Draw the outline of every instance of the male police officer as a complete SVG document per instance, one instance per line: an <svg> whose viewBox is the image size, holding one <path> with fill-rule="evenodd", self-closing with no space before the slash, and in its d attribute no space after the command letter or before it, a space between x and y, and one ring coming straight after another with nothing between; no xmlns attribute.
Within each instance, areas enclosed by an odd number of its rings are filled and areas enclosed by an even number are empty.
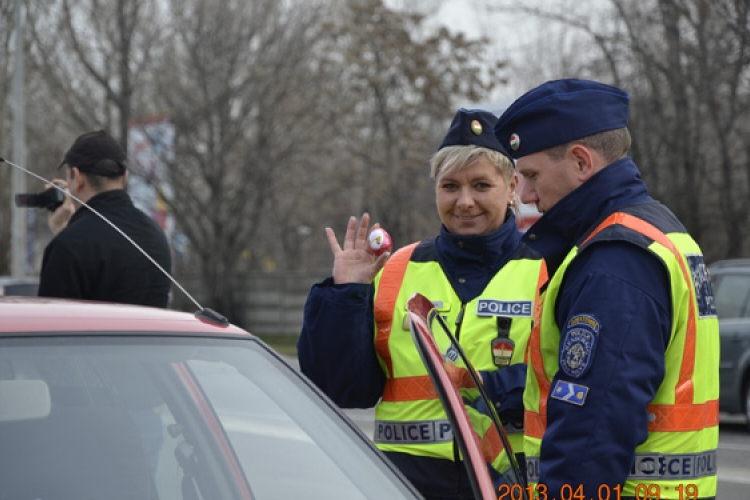
<svg viewBox="0 0 750 500"><path fill-rule="evenodd" d="M700 249L671 211L651 198L635 164L626 154L631 143L627 127L629 96L619 88L592 81L570 79L547 82L523 95L506 110L495 126L496 136L516 160L517 170L522 177L521 200L535 205L544 215L526 232L525 241L544 256L551 276L529 344L529 366L525 396L527 469L530 479L544 498L714 498L716 494L716 450L718 443L718 384L719 338L713 295Z"/></svg>
<svg viewBox="0 0 750 500"><path fill-rule="evenodd" d="M43 257L39 289L39 296L83 299L144 305L167 308L171 281L131 243L91 210L67 195L65 203L49 216L49 225L56 235L46 248ZM168 273L171 267L171 253L165 234L154 220L135 207L125 189L128 177L125 153L115 139L103 130L83 134L78 137L66 154L60 166L66 170L66 181L54 181L68 186L68 191L98 212L132 239Z"/></svg>

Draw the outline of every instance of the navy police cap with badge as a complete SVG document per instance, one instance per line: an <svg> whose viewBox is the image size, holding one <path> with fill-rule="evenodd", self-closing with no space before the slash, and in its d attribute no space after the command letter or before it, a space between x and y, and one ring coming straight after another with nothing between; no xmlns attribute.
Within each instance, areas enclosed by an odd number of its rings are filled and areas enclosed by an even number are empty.
<svg viewBox="0 0 750 500"><path fill-rule="evenodd" d="M494 127L495 135L499 141L515 159L601 132L626 127L628 122L629 95L620 88L594 81L577 79L561 79L547 82L526 93L515 101L501 116Z"/></svg>
<svg viewBox="0 0 750 500"><path fill-rule="evenodd" d="M439 147L438 150L450 146L462 146L473 145L486 148L497 151L510 158L510 156L495 135L493 129L498 118L492 113L487 111L476 109L469 109L461 108L454 117L447 133Z"/></svg>

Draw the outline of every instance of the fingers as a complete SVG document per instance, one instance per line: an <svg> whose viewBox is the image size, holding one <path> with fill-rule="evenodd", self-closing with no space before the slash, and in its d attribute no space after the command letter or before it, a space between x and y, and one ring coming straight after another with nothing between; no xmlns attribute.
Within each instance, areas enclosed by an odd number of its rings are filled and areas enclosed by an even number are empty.
<svg viewBox="0 0 750 500"><path fill-rule="evenodd" d="M339 244L332 228L326 226L325 230L330 247L334 255L340 252L360 249L372 254L372 252L367 243L368 235L372 229L380 228L380 223L374 224L372 228L369 228L370 216L366 211L358 222L354 215L349 218L342 248Z"/></svg>
<svg viewBox="0 0 750 500"><path fill-rule="evenodd" d="M362 217L360 223L355 244L355 248L357 247L367 249L370 247L366 243L369 231L368 230L369 226L370 218L369 214L365 212Z"/></svg>
<svg viewBox="0 0 750 500"><path fill-rule="evenodd" d="M390 256L392 254L389 252L387 252L377 257L374 263L374 266L376 270L376 274L383 267Z"/></svg>
<svg viewBox="0 0 750 500"><path fill-rule="evenodd" d="M325 229L327 238L332 252L334 255L341 251L341 248L338 242L334 232L332 228L326 227Z"/></svg>
<svg viewBox="0 0 750 500"><path fill-rule="evenodd" d="M68 185L67 186L67 181L60 179L56 178L52 180L50 184L45 184L45 189L49 189L53 188L52 184L53 184L64 189L67 189Z"/></svg>
<svg viewBox="0 0 750 500"><path fill-rule="evenodd" d="M370 217L368 213L364 213L360 221L358 227L356 217L352 216L350 217L347 225L347 229L344 242L344 250L366 249L367 247L366 242Z"/></svg>
<svg viewBox="0 0 750 500"><path fill-rule="evenodd" d="M356 221L356 217L352 216L348 220L347 229L345 234L344 245L344 250L351 250L355 248L355 243Z"/></svg>

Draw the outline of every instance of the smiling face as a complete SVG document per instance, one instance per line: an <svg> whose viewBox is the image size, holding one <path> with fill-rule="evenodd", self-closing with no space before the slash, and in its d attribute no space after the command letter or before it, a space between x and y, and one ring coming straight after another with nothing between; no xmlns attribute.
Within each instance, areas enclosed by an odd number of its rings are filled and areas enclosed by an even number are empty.
<svg viewBox="0 0 750 500"><path fill-rule="evenodd" d="M499 228L505 221L507 209L514 198L517 180L514 173L508 182L499 169L485 157L481 156L477 160L462 168L438 177L436 184L436 204L441 221L451 234L472 235L487 234Z"/></svg>

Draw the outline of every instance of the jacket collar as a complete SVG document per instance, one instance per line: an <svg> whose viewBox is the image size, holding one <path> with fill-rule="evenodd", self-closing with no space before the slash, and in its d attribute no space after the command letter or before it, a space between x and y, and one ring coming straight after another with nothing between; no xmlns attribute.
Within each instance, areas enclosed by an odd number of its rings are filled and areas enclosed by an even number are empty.
<svg viewBox="0 0 750 500"><path fill-rule="evenodd" d="M482 265L494 269L502 267L519 245L521 234L517 227L515 216L509 210L506 220L500 228L488 234L466 236L450 233L442 224L439 238L437 238L437 249L445 264L451 267L470 265Z"/></svg>
<svg viewBox="0 0 750 500"><path fill-rule="evenodd" d="M98 211L106 210L110 208L119 209L133 206L132 200L126 191L121 189L115 189L102 192L95 195L87 201L87 205ZM81 217L83 213L92 212L85 206L81 206L73 215L70 220L71 223Z"/></svg>
<svg viewBox="0 0 750 500"><path fill-rule="evenodd" d="M535 250L541 253L547 262L551 274L559 265L567 254L592 228L595 223L623 207L652 200L642 179L638 168L628 156L609 165L593 176L586 182L564 197L542 216L524 235L523 241Z"/></svg>

